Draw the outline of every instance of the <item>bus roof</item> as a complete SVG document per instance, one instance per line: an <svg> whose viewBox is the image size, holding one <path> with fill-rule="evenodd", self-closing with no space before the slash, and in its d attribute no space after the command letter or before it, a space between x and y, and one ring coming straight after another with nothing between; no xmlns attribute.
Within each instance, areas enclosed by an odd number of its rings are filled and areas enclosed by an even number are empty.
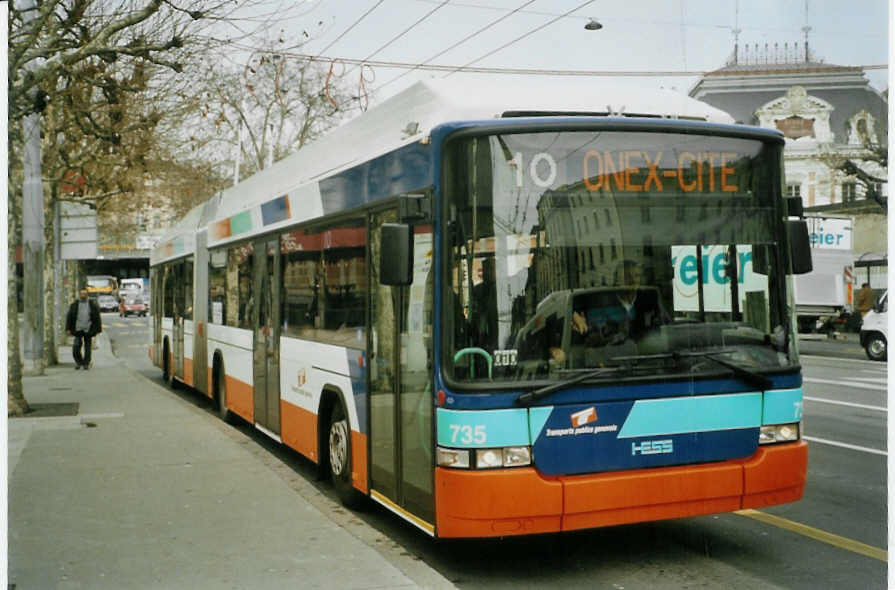
<svg viewBox="0 0 895 590"><path fill-rule="evenodd" d="M153 250L153 263L185 255L190 247L186 242L178 249L186 233L195 232L201 217L209 223L208 245L225 243L323 215L323 204L317 181L427 137L434 127L447 122L541 115L644 116L728 123L735 122L727 113L677 92L600 83L571 84L567 81L546 83L542 80L501 81L485 80L462 81L441 79L420 81L332 131L318 140L219 194L212 215L190 212ZM272 212L273 223L262 221L262 203Z"/></svg>
<svg viewBox="0 0 895 590"><path fill-rule="evenodd" d="M207 201L195 207L188 212L162 236L150 253L150 266L166 261L186 256L195 252L195 236L202 213L211 201Z"/></svg>

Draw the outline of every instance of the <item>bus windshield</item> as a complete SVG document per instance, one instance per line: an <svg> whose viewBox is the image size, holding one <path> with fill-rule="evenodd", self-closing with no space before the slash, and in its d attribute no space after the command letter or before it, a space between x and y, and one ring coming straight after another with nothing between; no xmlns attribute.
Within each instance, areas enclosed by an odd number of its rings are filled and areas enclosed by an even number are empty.
<svg viewBox="0 0 895 590"><path fill-rule="evenodd" d="M787 248L780 202L780 147L751 138L651 132L567 131L494 135L454 140L446 150L444 185L447 208L446 266L443 301L446 376L462 387L466 383L564 380L588 370L605 379L731 374L731 367L754 372L785 368L797 363L786 314L786 284L779 253Z"/></svg>

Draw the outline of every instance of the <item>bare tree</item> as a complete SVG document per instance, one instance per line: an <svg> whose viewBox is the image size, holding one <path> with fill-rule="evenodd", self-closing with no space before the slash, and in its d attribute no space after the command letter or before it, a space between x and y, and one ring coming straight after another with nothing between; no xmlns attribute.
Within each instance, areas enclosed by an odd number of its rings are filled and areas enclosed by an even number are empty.
<svg viewBox="0 0 895 590"><path fill-rule="evenodd" d="M287 51L277 51L279 43L274 42L248 56L243 64L223 64L209 56L203 56L192 70L196 76L190 88L183 89L178 97L181 116L169 119L164 123L180 130L188 129L189 133L173 131L171 135L181 137L182 157L217 163L217 173L222 175L233 169L239 145L240 176L244 177L300 149L339 123L356 106L357 98L350 95L343 80L332 72L329 65L291 57Z"/></svg>
<svg viewBox="0 0 895 590"><path fill-rule="evenodd" d="M83 180L83 191L73 197L101 202L134 192L149 168L146 158L148 153L159 154L153 143L160 111L134 105L131 98L151 91L151 82L161 70L179 74L190 51L201 50L240 35L244 40L272 22L253 14L254 24L238 27L240 9L250 15L254 7L278 2L261 0L243 3L212 0L16 0L9 2L8 90L10 166L9 233L10 261L8 309L8 372L9 411L20 414L28 409L22 393L15 257L16 247L22 244L21 227L23 120L28 114L41 114L49 128L43 132L44 202L49 207L58 197L59 182L75 178ZM39 305L40 297L27 301L26 305Z"/></svg>
<svg viewBox="0 0 895 590"><path fill-rule="evenodd" d="M887 137L884 129L879 130L884 134L880 141L874 141L868 129L865 121L860 121L856 130L861 146L852 146L829 151L821 156L821 160L830 168L839 172L862 188L865 198L878 204L883 212L887 212L887 199L883 194L881 189L883 184L887 183L888 151Z"/></svg>

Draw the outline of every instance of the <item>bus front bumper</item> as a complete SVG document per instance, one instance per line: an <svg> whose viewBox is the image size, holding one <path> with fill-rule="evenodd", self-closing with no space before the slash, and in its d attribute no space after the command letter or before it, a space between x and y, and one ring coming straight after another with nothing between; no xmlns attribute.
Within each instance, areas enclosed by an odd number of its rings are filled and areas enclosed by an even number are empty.
<svg viewBox="0 0 895 590"><path fill-rule="evenodd" d="M544 477L533 468L522 468L481 471L436 468L436 534L440 537L489 537L557 532L726 512L792 502L802 498L807 470L807 443L799 442L761 447L748 458L708 464L668 467L574 476Z"/></svg>

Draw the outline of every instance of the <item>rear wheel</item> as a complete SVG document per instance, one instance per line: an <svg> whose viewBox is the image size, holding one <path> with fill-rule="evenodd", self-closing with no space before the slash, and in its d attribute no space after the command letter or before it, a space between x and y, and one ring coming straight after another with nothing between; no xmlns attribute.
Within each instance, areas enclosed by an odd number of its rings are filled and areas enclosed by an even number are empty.
<svg viewBox="0 0 895 590"><path fill-rule="evenodd" d="M328 433L328 458L329 468L335 491L343 505L347 507L357 507L362 497L361 493L353 487L351 479L351 449L350 430L347 417L341 402L337 402L333 407L330 415Z"/></svg>
<svg viewBox="0 0 895 590"><path fill-rule="evenodd" d="M865 350L867 355L871 360L880 361L885 361L887 358L887 343L885 337L877 333L872 335L866 340Z"/></svg>
<svg viewBox="0 0 895 590"><path fill-rule="evenodd" d="M163 381L168 384L171 380L170 359L169 347L167 340L166 340L163 346L162 364L163 372Z"/></svg>
<svg viewBox="0 0 895 590"><path fill-rule="evenodd" d="M213 378L213 395L219 417L226 423L231 424L235 423L236 419L235 414L229 410L226 404L226 395L225 376L222 363L218 360L214 361Z"/></svg>

